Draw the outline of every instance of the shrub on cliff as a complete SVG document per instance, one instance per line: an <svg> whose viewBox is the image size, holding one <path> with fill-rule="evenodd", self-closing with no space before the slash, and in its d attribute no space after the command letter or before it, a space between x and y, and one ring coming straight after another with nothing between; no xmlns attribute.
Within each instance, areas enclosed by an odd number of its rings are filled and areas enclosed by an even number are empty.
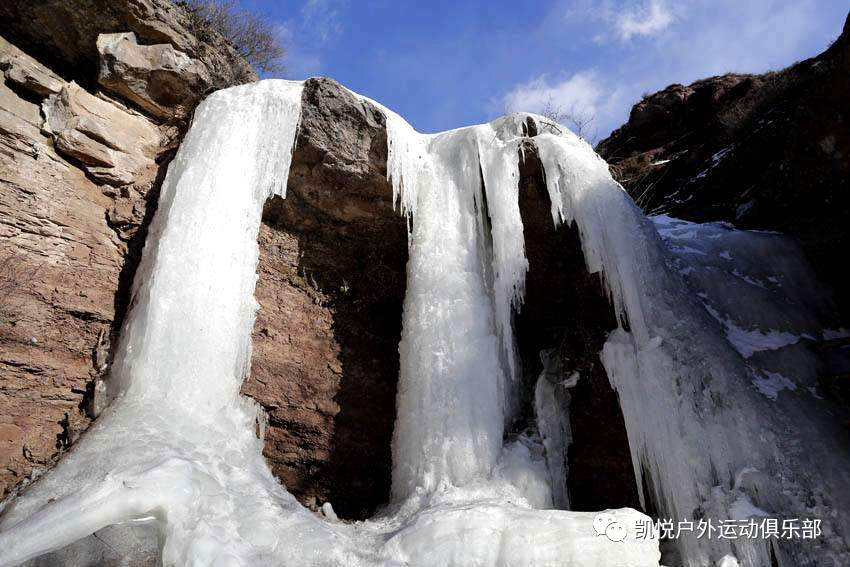
<svg viewBox="0 0 850 567"><path fill-rule="evenodd" d="M185 9L189 15L193 32L202 40L206 40L210 33L217 33L229 40L240 54L256 69L261 72L274 74L282 72L282 60L286 52L281 44L273 26L260 14L240 8L235 0L177 0L177 4Z"/></svg>

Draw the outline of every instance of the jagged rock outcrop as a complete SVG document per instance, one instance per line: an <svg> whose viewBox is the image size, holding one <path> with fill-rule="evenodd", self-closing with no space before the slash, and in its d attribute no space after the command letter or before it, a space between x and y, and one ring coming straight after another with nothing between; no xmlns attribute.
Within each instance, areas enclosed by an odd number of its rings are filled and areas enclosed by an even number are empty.
<svg viewBox="0 0 850 567"><path fill-rule="evenodd" d="M844 268L850 257L850 97L850 17L840 37L822 54L781 71L758 75L727 75L702 80L688 86L674 85L646 97L633 108L628 122L599 144L597 150L612 166L612 172L643 209L697 221L725 220L743 228L773 230L797 235L822 278L833 286L845 311L850 312L850 298L843 280Z"/></svg>
<svg viewBox="0 0 850 567"><path fill-rule="evenodd" d="M175 49L169 44L139 45L133 32L110 34L100 34L97 41L97 47L101 57L99 84L108 91L134 103L145 111L160 118L168 118L175 115L181 116L196 105L202 95L212 86L212 79L202 63Z"/></svg>
<svg viewBox="0 0 850 567"><path fill-rule="evenodd" d="M186 27L188 19L180 8L165 0L26 2L17 0L0 4L0 155L0 496L4 496L65 453L102 407L96 395L109 368L111 348L129 303L129 290L144 241L146 227L155 210L159 184L181 133L171 116L190 110L207 90L257 77L220 36L200 40ZM97 37L109 33L134 34L155 46L129 43L118 49L104 39L98 52ZM158 112L131 96L132 87L159 106ZM164 99L156 88L175 95Z"/></svg>
<svg viewBox="0 0 850 567"><path fill-rule="evenodd" d="M13 0L0 4L0 27L7 39L67 78L85 77L87 81L83 86L88 87L98 80L101 61L96 45L99 34L134 32L141 44L169 44L176 50L200 62L206 69L212 81L211 87L216 88L257 80L256 74L223 37L205 30L202 37L195 33L192 20L185 10L170 0L43 0L36 2Z"/></svg>
<svg viewBox="0 0 850 567"><path fill-rule="evenodd" d="M55 148L64 156L79 163L90 176L98 182L115 186L124 186L151 175L149 170L156 169L154 158L165 137L157 127L144 117L133 113L113 102L90 94L72 82L63 86L61 92L49 96L42 104L43 123L42 131L53 136Z"/></svg>
<svg viewBox="0 0 850 567"><path fill-rule="evenodd" d="M3 72L5 80L25 92L30 92L37 96L45 97L54 94L59 93L64 82L60 77L28 56L5 39L0 36L0 68Z"/></svg>

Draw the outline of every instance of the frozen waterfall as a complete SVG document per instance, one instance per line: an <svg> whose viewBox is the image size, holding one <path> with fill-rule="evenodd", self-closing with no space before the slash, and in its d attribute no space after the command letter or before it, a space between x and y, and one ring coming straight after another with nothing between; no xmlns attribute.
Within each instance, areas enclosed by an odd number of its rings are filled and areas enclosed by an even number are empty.
<svg viewBox="0 0 850 567"><path fill-rule="evenodd" d="M518 118L432 136L419 135L388 110L392 176L405 212L416 217L410 238L409 291L405 305L399 409L394 446L393 504L372 520L352 525L321 518L300 505L270 473L254 431L258 409L238 392L249 365L258 251L256 241L263 204L271 194L284 194L300 113L302 84L272 80L216 92L199 106L190 131L169 170L135 284L132 310L123 331L111 379L113 403L60 464L7 506L0 528L0 566L14 565L69 544L107 526L153 523L163 532L163 565L550 565L647 566L659 564L657 539L636 539L636 524L646 516L629 509L611 511L626 541L612 541L593 530L594 514L553 510L546 465L519 442L503 447L504 422L511 410L511 386L516 367L510 321L511 306L521 300L525 266L516 198L517 150L522 134ZM485 231L480 168L484 175L494 230ZM596 159L587 146L585 158Z"/></svg>
<svg viewBox="0 0 850 567"><path fill-rule="evenodd" d="M487 124L430 135L417 134L401 117L375 103L386 115L389 151L387 168L400 213L410 216L408 282L404 306L397 416L393 442L392 499L385 510L366 522L344 523L316 515L300 505L270 473L254 431L259 409L238 394L249 364L258 232L263 203L271 194L284 194L300 116L302 84L272 79L216 92L199 106L190 131L169 170L135 284L133 303L110 379L114 402L59 465L8 505L0 524L0 567L11 566L69 544L109 525L148 522L163 532L163 565L563 566L636 567L659 565L659 540L639 537L637 526L649 518L631 508L608 511L622 527L622 542L596 534L594 514L553 509L563 498L533 440L505 440L505 425L516 413L519 367L511 318L522 302L527 268L518 199L519 159L532 146L543 166L555 224L576 223L589 271L601 274L621 326L610 335L601 354L609 379L619 394L642 498L653 503L662 519L734 519L742 501L778 517L819 517L825 535L815 548L784 541L701 539L690 533L674 542L685 566L713 565L731 555L747 566L814 564L845 560L850 520L844 495L850 469L846 453L837 450L821 464L808 464L789 428L798 427L813 436L829 427L821 418L781 411L753 384L752 370L726 337L723 326L677 270L672 254L656 230L609 174L607 165L581 139L530 114L511 115ZM530 138L528 124L541 133Z"/></svg>

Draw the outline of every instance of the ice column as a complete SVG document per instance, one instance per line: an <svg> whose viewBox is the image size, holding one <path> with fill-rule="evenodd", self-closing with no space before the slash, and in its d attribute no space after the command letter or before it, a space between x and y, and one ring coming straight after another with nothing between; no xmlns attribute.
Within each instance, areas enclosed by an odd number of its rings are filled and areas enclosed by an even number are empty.
<svg viewBox="0 0 850 567"><path fill-rule="evenodd" d="M404 177L403 198L414 208L408 268L408 286L404 307L397 416L393 446L393 494L396 499L412 495L417 488L430 491L445 483L457 485L489 474L501 450L504 413L501 395L502 369L499 364L499 346L494 332L493 307L483 270L485 246L476 207L480 207L481 185L477 149L474 139L460 130L410 143L415 147L427 146L427 153L409 157L421 166L417 175Z"/></svg>
<svg viewBox="0 0 850 567"><path fill-rule="evenodd" d="M349 564L344 545L328 526L299 505L272 476L261 455L262 443L253 433L256 409L238 393L250 359L250 336L256 305L253 295L258 254L257 235L264 201L273 193L284 193L300 112L301 82L266 81L216 92L199 105L191 128L168 172L135 283L130 316L123 332L111 378L115 401L57 467L11 504L0 525L0 566L12 565L68 544L106 526L140 518L157 518L165 536L163 564L194 565L309 565L318 560Z"/></svg>

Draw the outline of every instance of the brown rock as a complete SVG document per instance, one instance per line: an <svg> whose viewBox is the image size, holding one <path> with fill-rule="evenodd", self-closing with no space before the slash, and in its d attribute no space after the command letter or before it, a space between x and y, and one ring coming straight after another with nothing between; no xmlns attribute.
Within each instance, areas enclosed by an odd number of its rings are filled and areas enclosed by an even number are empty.
<svg viewBox="0 0 850 567"><path fill-rule="evenodd" d="M60 91L64 81L54 73L27 55L11 44L5 39L0 36L0 68L3 72L7 81L16 85L20 88L40 96L47 96Z"/></svg>
<svg viewBox="0 0 850 567"><path fill-rule="evenodd" d="M71 77L84 77L93 84L96 80L100 66L100 56L96 47L98 36L103 33L134 32L142 44L170 44L177 50L200 62L206 69L215 88L253 81L258 77L227 40L215 33L207 33L202 41L193 32L185 10L170 0L42 0L35 2L20 0L10 0L0 3L0 25L8 39L22 49L61 74Z"/></svg>
<svg viewBox="0 0 850 567"><path fill-rule="evenodd" d="M332 80L313 78L305 84L301 125L285 200L273 199L267 204L259 240L261 253L256 297L260 305L254 329L251 373L242 390L259 402L268 414L264 453L277 477L308 507L330 501L342 518L366 518L388 498L390 478L390 444L395 415L395 394L407 249L405 221L391 208L392 189L386 179L386 134L383 114L356 99Z"/></svg>
<svg viewBox="0 0 850 567"><path fill-rule="evenodd" d="M112 203L82 171L64 162L50 147L50 141L33 127L26 131L27 139L0 129L0 261L3 265L4 295L0 309L0 450L0 490L5 494L36 469L43 469L59 456L88 424L88 420L79 409L92 376L91 354L101 330L108 329L115 316L116 292L128 248L105 222L106 210ZM24 143L35 152L20 151Z"/></svg>
<svg viewBox="0 0 850 567"><path fill-rule="evenodd" d="M183 114L195 106L212 82L206 67L199 62L176 50L169 44L163 44L147 46L138 45L135 33L100 34L97 41L97 47L101 57L99 84L111 93L135 104L150 114L162 118Z"/></svg>
<svg viewBox="0 0 850 567"><path fill-rule="evenodd" d="M144 118L129 112L111 102L91 95L74 83L64 85L60 92L47 98L41 107L45 117L44 130L54 135L57 149L63 154L81 163L89 174L97 180L114 185L128 185L155 166L153 159L160 144L161 136L157 128Z"/></svg>
<svg viewBox="0 0 850 567"><path fill-rule="evenodd" d="M42 122L39 106L19 97L3 82L0 86L0 109L25 122L38 130ZM32 133L25 136L32 138Z"/></svg>
<svg viewBox="0 0 850 567"><path fill-rule="evenodd" d="M9 45L0 44L5 58L12 52L14 67L7 66L0 90L0 491L5 495L37 470L51 466L90 423L83 410L90 386L104 371L104 355L95 356L111 340L126 303L127 287L138 252L138 239L133 239L145 219L147 192L135 189L153 186L157 170L154 158L161 137L155 125L111 102L90 95L72 83L53 91L57 77ZM92 177L111 178L116 170L135 183L111 194L94 183ZM41 129L43 121L35 99L51 92L46 105L55 138ZM122 212L122 226L113 228L108 220L113 209ZM27 74L8 73L16 68L29 70ZM75 164L84 165L91 178Z"/></svg>
<svg viewBox="0 0 850 567"><path fill-rule="evenodd" d="M0 85L0 133L3 137L3 142L10 150L28 153L38 152L38 146L43 144L38 125L41 121L38 106L20 98L5 85Z"/></svg>

